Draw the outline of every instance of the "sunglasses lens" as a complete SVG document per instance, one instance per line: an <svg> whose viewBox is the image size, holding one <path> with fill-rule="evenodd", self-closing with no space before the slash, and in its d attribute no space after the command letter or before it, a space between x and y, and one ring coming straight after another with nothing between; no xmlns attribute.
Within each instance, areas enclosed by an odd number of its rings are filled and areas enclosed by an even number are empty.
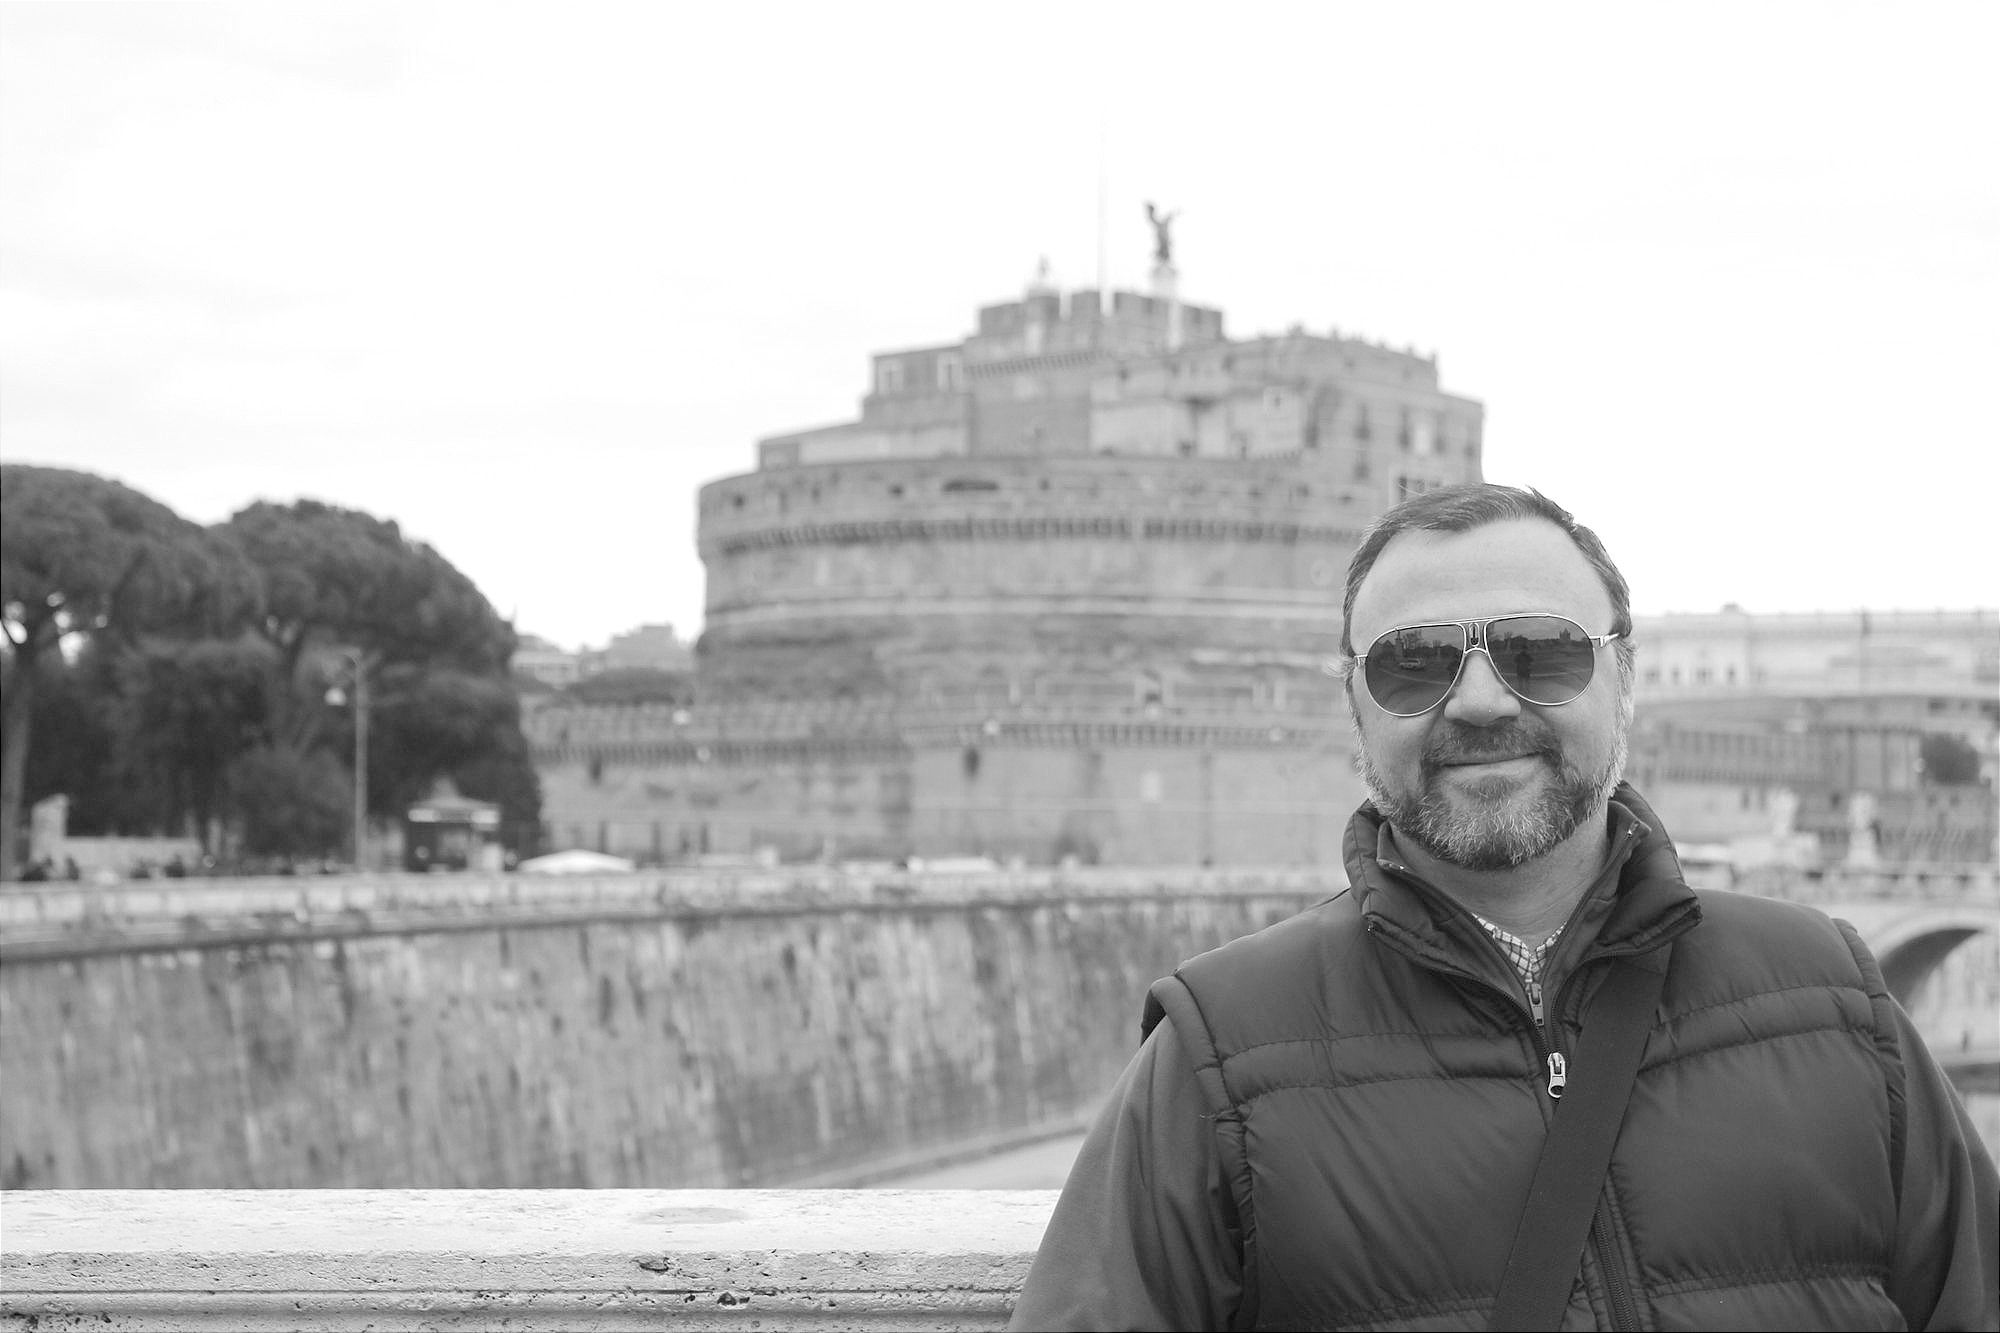
<svg viewBox="0 0 2000 1333"><path fill-rule="evenodd" d="M1488 626L1486 643L1495 668L1510 687L1522 697L1536 703L1548 705L1567 703L1580 695L1590 684L1595 670L1595 647L1581 626L1559 616L1522 616L1497 619Z"/></svg>
<svg viewBox="0 0 2000 1333"><path fill-rule="evenodd" d="M1364 680L1372 700L1386 712L1411 717L1435 706L1447 695L1456 679L1467 645L1464 629L1456 625L1426 625L1397 630L1377 640L1369 649L1364 662Z"/></svg>

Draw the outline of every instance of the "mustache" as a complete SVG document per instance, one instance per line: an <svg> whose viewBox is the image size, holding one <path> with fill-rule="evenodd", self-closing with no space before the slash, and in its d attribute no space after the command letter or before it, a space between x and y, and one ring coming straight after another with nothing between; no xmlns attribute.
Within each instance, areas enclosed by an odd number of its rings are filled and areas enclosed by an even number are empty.
<svg viewBox="0 0 2000 1333"><path fill-rule="evenodd" d="M1423 750L1421 765L1426 772L1433 772L1450 765L1524 756L1538 756L1560 766L1563 749L1550 730L1527 719L1515 719L1502 726L1475 727L1453 722L1436 728Z"/></svg>

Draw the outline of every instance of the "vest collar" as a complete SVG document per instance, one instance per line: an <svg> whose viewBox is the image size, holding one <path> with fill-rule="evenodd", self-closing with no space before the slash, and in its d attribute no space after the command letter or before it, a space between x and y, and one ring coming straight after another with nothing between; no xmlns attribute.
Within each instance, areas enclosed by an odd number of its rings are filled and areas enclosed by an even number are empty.
<svg viewBox="0 0 2000 1333"><path fill-rule="evenodd" d="M1609 801L1610 854L1602 872L1574 910L1547 965L1551 980L1589 958L1646 952L1699 923L1699 899L1686 884L1671 842L1648 804L1628 784L1620 783ZM1346 866L1359 906L1371 930L1421 962L1472 972L1505 986L1512 975L1470 912L1408 867L1398 853L1389 826L1371 803L1365 803L1350 821L1344 847Z"/></svg>

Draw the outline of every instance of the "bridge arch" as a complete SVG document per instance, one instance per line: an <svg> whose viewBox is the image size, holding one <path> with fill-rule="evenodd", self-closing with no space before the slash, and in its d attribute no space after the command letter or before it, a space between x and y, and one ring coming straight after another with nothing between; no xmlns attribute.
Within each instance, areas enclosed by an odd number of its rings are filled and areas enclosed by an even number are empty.
<svg viewBox="0 0 2000 1333"><path fill-rule="evenodd" d="M1831 914L1845 918L1856 926L1877 958L1891 993L1907 1007L1927 980L1950 955L1968 941L1983 934L2000 934L2000 908L1968 903L1917 902L1826 905Z"/></svg>
<svg viewBox="0 0 2000 1333"><path fill-rule="evenodd" d="M1981 924L1941 925L1902 941L1878 957L1887 984L1892 994L1907 1007L1925 982L1952 952L1977 935L1993 931L1993 922Z"/></svg>

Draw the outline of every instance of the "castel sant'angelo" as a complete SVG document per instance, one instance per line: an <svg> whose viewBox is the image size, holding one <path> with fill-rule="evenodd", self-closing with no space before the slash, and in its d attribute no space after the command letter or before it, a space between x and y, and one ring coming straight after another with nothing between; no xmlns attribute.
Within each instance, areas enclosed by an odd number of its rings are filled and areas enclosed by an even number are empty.
<svg viewBox="0 0 2000 1333"><path fill-rule="evenodd" d="M1481 476L1481 404L1442 391L1435 358L1330 333L1228 338L1221 311L1180 301L1165 220L1157 220L1152 292L1059 291L1038 281L1018 300L981 308L973 334L953 343L878 354L858 421L762 439L756 471L711 482L700 491L699 546L708 586L691 704L542 708L529 721L556 845L590 846L646 860L760 851L786 860L985 856L1001 861L1151 864L1338 864L1342 814L1361 800L1336 683L1321 668L1338 647L1344 567L1365 525L1404 494Z"/></svg>

